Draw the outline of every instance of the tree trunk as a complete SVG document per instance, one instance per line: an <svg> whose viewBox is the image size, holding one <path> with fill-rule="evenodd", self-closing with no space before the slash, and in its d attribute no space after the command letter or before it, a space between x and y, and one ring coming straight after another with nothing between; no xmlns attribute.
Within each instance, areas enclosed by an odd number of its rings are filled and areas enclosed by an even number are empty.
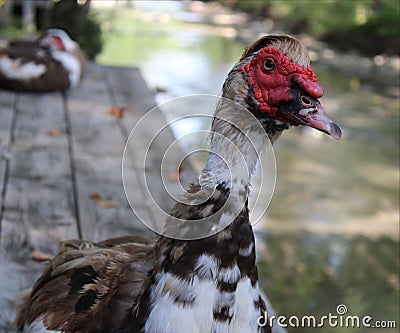
<svg viewBox="0 0 400 333"><path fill-rule="evenodd" d="M22 11L23 27L24 31L30 34L34 32L35 28L35 5L34 1L28 0L24 0L22 3Z"/></svg>
<svg viewBox="0 0 400 333"><path fill-rule="evenodd" d="M11 17L12 1L10 0L2 0L4 1L0 1L0 27L5 27L9 22Z"/></svg>

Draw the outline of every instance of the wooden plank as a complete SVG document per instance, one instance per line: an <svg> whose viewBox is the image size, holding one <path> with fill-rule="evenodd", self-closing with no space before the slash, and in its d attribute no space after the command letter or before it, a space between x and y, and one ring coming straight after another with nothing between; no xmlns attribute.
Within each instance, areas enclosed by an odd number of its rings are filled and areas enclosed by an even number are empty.
<svg viewBox="0 0 400 333"><path fill-rule="evenodd" d="M12 129L11 129L13 120L14 112L13 106L15 97L15 94L11 92L0 91L0 205L1 209L0 214L2 214L2 209L3 197L5 194L6 173L7 165L10 159L11 137ZM0 217L0 224L1 222L1 215ZM0 232L1 230L1 223L0 225Z"/></svg>
<svg viewBox="0 0 400 333"><path fill-rule="evenodd" d="M20 94L16 103L17 113L13 146L11 151L12 155L10 176L7 188L5 201L4 232L8 238L8 242L22 246L27 244L38 251L49 251L53 253L57 251L59 240L69 237L76 237L76 222L72 207L73 198L71 196L71 177L62 103L60 94L48 94L42 95Z"/></svg>
<svg viewBox="0 0 400 333"><path fill-rule="evenodd" d="M12 125L14 113L13 105L16 94L4 91L0 91L0 208L0 221L2 220L3 208L3 198L5 194L5 188L7 180L6 171L10 162L10 156ZM21 279L15 276L15 272L17 272L21 266L12 262L4 257L3 244L6 239L6 235L1 231L1 245L2 243L0 259L0 279L1 283L0 292L0 307L2 310L0 313L0 331L5 332L12 331L10 322L14 314L12 299L12 293L9 293L9 285L16 287L14 282L12 282L14 278Z"/></svg>
<svg viewBox="0 0 400 333"><path fill-rule="evenodd" d="M139 231L143 233L147 231L133 213L127 201L122 183L121 164L124 146L124 140L116 118L108 113L111 104L100 68L94 64L89 64L86 76L78 89L71 91L68 101L68 107L71 119L71 126L74 150L75 171L77 176L79 209L83 238L96 241L120 235Z"/></svg>
<svg viewBox="0 0 400 333"><path fill-rule="evenodd" d="M54 254L57 250L59 240L77 236L76 221L73 206L71 175L62 101L59 93L41 95L21 94L18 98L16 106L18 112L15 133L10 174L5 201L4 228L8 224L9 237L14 237L16 230L25 228L28 243L34 248L41 251L49 251ZM9 225L12 219L12 227Z"/></svg>
<svg viewBox="0 0 400 333"><path fill-rule="evenodd" d="M1 283L0 292L0 305L1 309L0 314L0 332L5 333L14 333L15 330L12 324L16 314L15 307L15 298L17 293L27 288L31 287L40 275L44 267L44 264L31 260L27 247L22 250L14 247L14 251L18 251L18 256L13 256L13 258L7 257L3 253L0 258L0 262L1 266L0 271L0 279ZM10 250L6 253L10 254Z"/></svg>
<svg viewBox="0 0 400 333"><path fill-rule="evenodd" d="M124 123L128 126L132 127L138 119L139 119L146 113L157 105L154 95L149 89L138 68L110 66L103 66L103 72L111 97L112 103L117 104L122 107L127 107L128 111L127 118L124 119Z"/></svg>
<svg viewBox="0 0 400 333"><path fill-rule="evenodd" d="M15 105L15 127L12 144L10 170L5 193L0 273L2 283L0 288L1 300L0 328L4 331L11 331L10 323L15 314L13 303L15 293L23 289L31 287L43 270L43 264L32 261L31 250L54 254L58 251L58 244L61 239L77 237L77 230L73 204L71 176L62 102L61 95L56 93L42 95L22 94L18 95Z"/></svg>
<svg viewBox="0 0 400 333"><path fill-rule="evenodd" d="M183 193L182 188L187 188L189 183L196 179L196 175L188 160L184 160L180 169L180 178L182 185L177 181L179 164L184 153L178 145L173 145L175 139L170 128L166 127L166 118L156 103L154 96L149 90L138 69L134 68L114 67L104 67L104 74L112 101L117 106L127 108L124 116L120 122L126 141L133 127L139 140L130 140L126 151L127 157L131 162L132 172L141 175L145 174L145 184L139 184L143 193L146 186L152 196L145 194L145 208L152 213L150 218L155 219L152 223L156 225L163 224L164 220L158 222L159 216L156 208L157 204L165 213L169 213L176 201L172 194L179 198ZM135 126L145 114L147 119L144 125ZM164 129L155 135L154 129ZM163 159L167 150L169 158ZM161 174L161 165L163 166ZM143 158L144 154L148 155Z"/></svg>

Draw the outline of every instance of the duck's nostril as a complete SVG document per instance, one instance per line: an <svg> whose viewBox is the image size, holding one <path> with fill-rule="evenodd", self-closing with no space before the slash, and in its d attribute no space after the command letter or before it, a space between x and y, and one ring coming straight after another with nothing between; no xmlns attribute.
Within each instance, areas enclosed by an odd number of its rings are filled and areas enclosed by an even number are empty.
<svg viewBox="0 0 400 333"><path fill-rule="evenodd" d="M301 99L302 104L305 106L309 106L311 105L311 101L308 97L304 96L302 96Z"/></svg>

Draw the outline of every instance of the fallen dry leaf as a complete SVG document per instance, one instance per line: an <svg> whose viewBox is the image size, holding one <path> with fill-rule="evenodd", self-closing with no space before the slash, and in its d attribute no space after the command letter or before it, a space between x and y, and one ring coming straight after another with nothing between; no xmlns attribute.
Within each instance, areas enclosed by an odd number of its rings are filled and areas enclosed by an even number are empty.
<svg viewBox="0 0 400 333"><path fill-rule="evenodd" d="M48 129L46 133L49 136L55 137L59 137L60 135L60 131L53 129Z"/></svg>
<svg viewBox="0 0 400 333"><path fill-rule="evenodd" d="M99 200L101 199L101 195L98 193L94 193L89 196L90 198L91 199L97 201L95 200Z"/></svg>
<svg viewBox="0 0 400 333"><path fill-rule="evenodd" d="M98 205L102 207L119 207L119 202L108 200L101 200L97 202Z"/></svg>
<svg viewBox="0 0 400 333"><path fill-rule="evenodd" d="M113 106L108 111L109 114L116 117L123 118L124 115L126 111L126 109L125 107L121 107Z"/></svg>
<svg viewBox="0 0 400 333"><path fill-rule="evenodd" d="M31 253L33 259L37 261L46 261L50 260L54 258L54 256L50 254L41 252L39 251L33 250Z"/></svg>

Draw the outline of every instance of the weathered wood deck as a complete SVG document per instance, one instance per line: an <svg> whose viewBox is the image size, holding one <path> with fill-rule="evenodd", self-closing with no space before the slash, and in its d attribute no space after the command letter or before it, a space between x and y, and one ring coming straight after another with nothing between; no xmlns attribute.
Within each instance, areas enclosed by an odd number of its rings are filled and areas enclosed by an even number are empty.
<svg viewBox="0 0 400 333"><path fill-rule="evenodd" d="M10 323L15 314L13 301L15 293L32 285L42 271L44 263L32 259L32 251L55 254L60 240L71 238L82 238L95 241L128 233L138 232L144 234L151 233L132 212L124 192L121 173L121 162L125 143L130 131L140 117L156 105L155 100L137 69L131 68L103 67L95 64L89 64L87 73L79 87L65 94L59 93L38 94L14 93L0 90L0 200L1 240L0 289L0 332L13 332ZM165 148L161 145L152 149L148 173L159 173L159 161ZM149 208L140 186L132 179L136 204L145 210ZM127 107L123 118L113 116L107 111L113 106ZM161 190L158 200L163 202L164 207L172 206L173 201ZM129 159L135 160L134 151L129 150ZM165 122L162 113L155 121ZM168 146L168 139L161 141ZM172 141L172 133L167 134Z"/></svg>

